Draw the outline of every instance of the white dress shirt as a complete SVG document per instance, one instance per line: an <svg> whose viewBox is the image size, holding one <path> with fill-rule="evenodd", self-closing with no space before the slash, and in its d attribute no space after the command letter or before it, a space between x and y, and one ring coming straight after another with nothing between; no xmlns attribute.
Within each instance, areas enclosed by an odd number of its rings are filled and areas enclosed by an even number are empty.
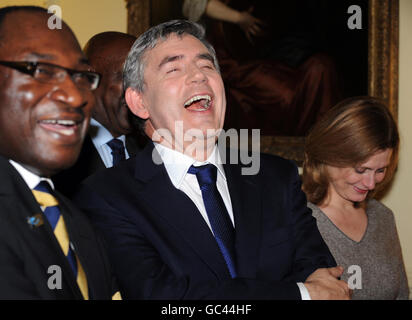
<svg viewBox="0 0 412 320"><path fill-rule="evenodd" d="M212 230L206 210L203 200L200 188L196 175L187 172L192 165L199 166L207 164L214 164L217 168L217 188L221 195L234 227L235 225L230 196L224 171L221 161L218 148L215 148L209 158L203 162L199 162L192 158L180 152L171 149L157 143L154 143L156 149L160 155L173 185L178 189L184 192L195 204L211 231Z"/></svg>
<svg viewBox="0 0 412 320"><path fill-rule="evenodd" d="M109 168L113 166L113 157L111 153L112 149L106 144L114 138L110 132L101 124L95 119L91 118L89 131L91 134L92 141L102 160L106 168ZM127 160L129 157L126 146L126 139L125 134L116 138L122 141L125 147L125 154Z"/></svg>
<svg viewBox="0 0 412 320"><path fill-rule="evenodd" d="M203 162L199 162L192 158L182 153L164 146L158 143L154 143L156 149L160 155L169 177L175 187L183 192L193 201L212 232L213 232L208 218L205 206L203 202L202 194L200 188L196 175L187 173L191 165L199 166L211 163L217 167L217 187L221 195L231 220L235 228L235 223L231 201L226 178L218 148L215 146L214 150L207 160ZM308 290L303 283L297 283L301 294L302 300L311 300Z"/></svg>
<svg viewBox="0 0 412 320"><path fill-rule="evenodd" d="M41 177L35 174L28 170L18 163L12 160L8 160L19 173L30 189L33 190L40 182L40 181L44 180L48 182L54 191L54 185L51 179L47 178Z"/></svg>

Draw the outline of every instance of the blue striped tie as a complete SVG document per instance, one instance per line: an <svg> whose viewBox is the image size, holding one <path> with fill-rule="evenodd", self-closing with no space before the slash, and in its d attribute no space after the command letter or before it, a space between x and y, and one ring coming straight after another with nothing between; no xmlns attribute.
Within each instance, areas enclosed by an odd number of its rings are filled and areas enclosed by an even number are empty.
<svg viewBox="0 0 412 320"><path fill-rule="evenodd" d="M53 191L48 182L43 180L32 190L33 194L39 205L43 207L44 213L48 220L53 230L55 236L59 243L64 254L67 258L84 298L88 300L88 291L87 280L83 269L73 250L70 246L69 238L63 217L60 212L57 199L53 195Z"/></svg>
<svg viewBox="0 0 412 320"><path fill-rule="evenodd" d="M191 166L188 171L188 173L196 175L202 194L203 200L206 210L212 229L214 235L221 252L224 258L232 278L236 278L235 255L234 243L235 231L225 205L216 185L217 177L217 167L212 164L209 164L197 167Z"/></svg>

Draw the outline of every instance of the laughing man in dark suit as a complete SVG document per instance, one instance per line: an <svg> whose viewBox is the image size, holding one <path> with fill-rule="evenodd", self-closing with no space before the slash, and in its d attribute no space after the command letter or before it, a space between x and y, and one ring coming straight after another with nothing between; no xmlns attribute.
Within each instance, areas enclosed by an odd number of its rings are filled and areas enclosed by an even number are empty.
<svg viewBox="0 0 412 320"><path fill-rule="evenodd" d="M78 156L87 128L94 99L92 92L99 84L99 75L88 71L90 68L73 33L64 22L61 29L48 29L49 15L46 10L38 7L5 7L0 10L0 205L0 299L110 299L112 295L111 271L103 246L88 220L69 200L53 189L53 184L50 177L59 171L72 165Z"/></svg>
<svg viewBox="0 0 412 320"><path fill-rule="evenodd" d="M196 24L181 20L169 22L153 27L138 38L127 58L124 70L125 99L130 109L142 122L147 135L153 141L134 158L87 179L75 199L105 236L108 244L109 254L119 281L123 297L135 299L346 299L349 295L347 284L337 279L343 270L335 265L334 260L320 235L302 192L296 167L292 162L268 155L260 155L260 171L254 175L242 175L242 164L229 164L224 162L216 142L224 121L226 105L225 91L213 48L205 41L203 28Z"/></svg>

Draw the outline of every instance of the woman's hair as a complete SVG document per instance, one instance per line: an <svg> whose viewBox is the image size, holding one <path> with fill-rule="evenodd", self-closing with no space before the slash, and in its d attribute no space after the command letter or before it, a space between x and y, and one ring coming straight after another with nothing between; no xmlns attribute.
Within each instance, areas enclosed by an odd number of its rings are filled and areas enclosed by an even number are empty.
<svg viewBox="0 0 412 320"><path fill-rule="evenodd" d="M399 144L399 136L397 126L389 110L380 99L369 97L354 97L342 101L329 111L314 125L306 139L305 148L305 156L303 168L303 188L310 202L319 205L328 197L329 177L326 169L326 165L337 167L354 167L366 161L377 152L387 149L392 149L391 159L384 179L368 197L384 190L393 177L398 162Z"/></svg>

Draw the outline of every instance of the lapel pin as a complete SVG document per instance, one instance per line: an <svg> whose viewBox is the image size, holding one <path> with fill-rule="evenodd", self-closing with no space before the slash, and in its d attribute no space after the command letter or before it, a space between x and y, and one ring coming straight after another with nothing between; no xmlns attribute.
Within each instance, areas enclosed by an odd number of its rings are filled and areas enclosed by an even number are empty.
<svg viewBox="0 0 412 320"><path fill-rule="evenodd" d="M40 213L26 218L27 223L28 223L31 228L36 228L44 224L43 217Z"/></svg>

